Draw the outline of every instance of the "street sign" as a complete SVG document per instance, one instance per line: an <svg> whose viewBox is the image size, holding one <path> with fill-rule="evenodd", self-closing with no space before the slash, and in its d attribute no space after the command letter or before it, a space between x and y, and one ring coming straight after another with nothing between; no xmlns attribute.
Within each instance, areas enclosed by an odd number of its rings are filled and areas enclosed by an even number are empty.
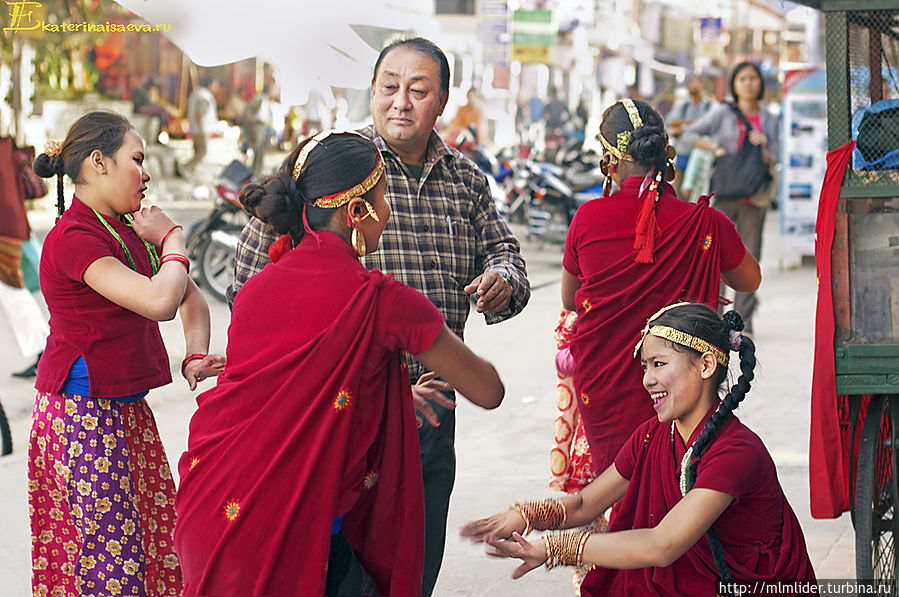
<svg viewBox="0 0 899 597"><path fill-rule="evenodd" d="M554 14L552 10L515 10L513 18L512 57L522 62L534 62L548 64L552 63L552 51L556 43L558 32L558 25L554 19Z"/></svg>

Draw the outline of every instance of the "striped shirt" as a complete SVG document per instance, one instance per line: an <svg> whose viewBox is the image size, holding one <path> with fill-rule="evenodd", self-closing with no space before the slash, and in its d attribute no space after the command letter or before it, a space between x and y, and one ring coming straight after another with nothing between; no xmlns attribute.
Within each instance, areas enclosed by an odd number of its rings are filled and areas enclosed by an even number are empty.
<svg viewBox="0 0 899 597"><path fill-rule="evenodd" d="M456 150L444 144L435 131L431 134L420 180L375 131L371 125L358 131L374 141L384 156L387 179L386 199L390 203L392 214L381 237L378 250L361 261L366 267L388 273L426 295L443 314L449 328L461 338L470 307L470 297L463 290L475 277L489 270L498 272L512 287L512 296L508 307L502 312L484 315L488 324L500 322L519 313L528 302L530 291L524 260L520 254L520 245L504 219L497 213L485 176L476 165ZM267 249L278 237L265 223L253 218L241 234L235 260L235 281L228 291L228 304L232 304L238 290L247 279L259 271L268 261ZM412 363L409 370L413 382L426 370L417 363Z"/></svg>

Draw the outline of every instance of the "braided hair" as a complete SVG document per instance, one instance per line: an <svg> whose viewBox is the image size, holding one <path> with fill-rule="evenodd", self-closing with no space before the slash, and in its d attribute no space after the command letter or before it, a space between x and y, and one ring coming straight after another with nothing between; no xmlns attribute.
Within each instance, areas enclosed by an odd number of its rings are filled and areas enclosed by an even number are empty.
<svg viewBox="0 0 899 597"><path fill-rule="evenodd" d="M46 152L38 155L33 164L33 169L36 174L44 178L57 177L57 205L58 217L62 216L65 209L63 193L63 176L67 174L75 183L81 183L81 168L83 161L89 157L94 150L98 150L105 156L113 156L123 144L125 135L134 128L126 118L114 112L95 111L85 114L72 125L58 151Z"/></svg>
<svg viewBox="0 0 899 597"><path fill-rule="evenodd" d="M729 311L721 317L706 305L693 303L673 308L652 321L653 325L668 326L704 340L723 349L738 350L740 374L735 385L730 388L694 443L692 456L687 473L687 488L692 487L696 479L699 460L721 428L749 392L756 365L755 346L752 339L741 334L744 324L742 317L735 311ZM711 549L716 568L722 581L726 583L733 580L723 554L723 546L711 526L706 533ZM721 387L727 378L727 368L719 365L715 382ZM679 351L689 351L698 356L699 352L687 347L669 342L671 347Z"/></svg>

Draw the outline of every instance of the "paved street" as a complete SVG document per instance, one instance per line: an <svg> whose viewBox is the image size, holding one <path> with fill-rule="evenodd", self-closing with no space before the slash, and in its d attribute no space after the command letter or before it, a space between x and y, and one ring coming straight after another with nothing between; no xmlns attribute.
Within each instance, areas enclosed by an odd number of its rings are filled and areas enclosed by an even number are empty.
<svg viewBox="0 0 899 597"><path fill-rule="evenodd" d="M503 406L488 413L462 402L458 409L457 441L458 475L450 513L450 532L443 571L435 594L441 596L517 595L522 596L570 595L570 572L537 570L518 582L508 579L514 564L486 558L479 549L457 539L456 531L465 521L501 510L517 499L548 496L549 458L555 409L554 343L552 334L559 312L561 247L526 244L524 250L534 291L529 305L519 317L488 328L480 317L471 316L465 338L472 348L495 363L508 389ZM760 312L756 326L759 364L756 384L737 414L763 438L774 458L787 495L802 524L818 578L848 578L854 574L854 536L848 514L835 521L812 521L808 504L809 389L812 369L815 274L811 265L786 268L779 254L777 213L772 213L766 225ZM15 452L0 460L0 584L3 595L28 595L30 572L28 517L25 485L26 443L33 390L32 382L13 379L8 374L28 364L18 351L6 318L0 318L0 396L13 424ZM195 401L177 372L184 351L179 320L161 324L176 382L149 394L170 460L175 463L186 444L187 427ZM170 194L159 201L180 223L187 224L208 209L208 202L186 200L185 185L170 183ZM225 306L211 299L214 351L224 352L229 313ZM33 213L32 222L38 231L52 223L52 213ZM622 330L622 341L631 342L636 330Z"/></svg>

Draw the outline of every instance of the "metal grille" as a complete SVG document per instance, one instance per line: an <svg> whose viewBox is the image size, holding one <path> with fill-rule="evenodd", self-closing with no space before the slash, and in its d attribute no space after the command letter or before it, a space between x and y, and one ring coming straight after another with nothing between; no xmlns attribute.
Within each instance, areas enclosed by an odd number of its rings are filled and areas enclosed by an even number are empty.
<svg viewBox="0 0 899 597"><path fill-rule="evenodd" d="M899 181L899 9L884 10L862 10L846 12L846 50L848 66L848 118L852 133L856 138L858 151L852 164L860 183L868 184Z"/></svg>

